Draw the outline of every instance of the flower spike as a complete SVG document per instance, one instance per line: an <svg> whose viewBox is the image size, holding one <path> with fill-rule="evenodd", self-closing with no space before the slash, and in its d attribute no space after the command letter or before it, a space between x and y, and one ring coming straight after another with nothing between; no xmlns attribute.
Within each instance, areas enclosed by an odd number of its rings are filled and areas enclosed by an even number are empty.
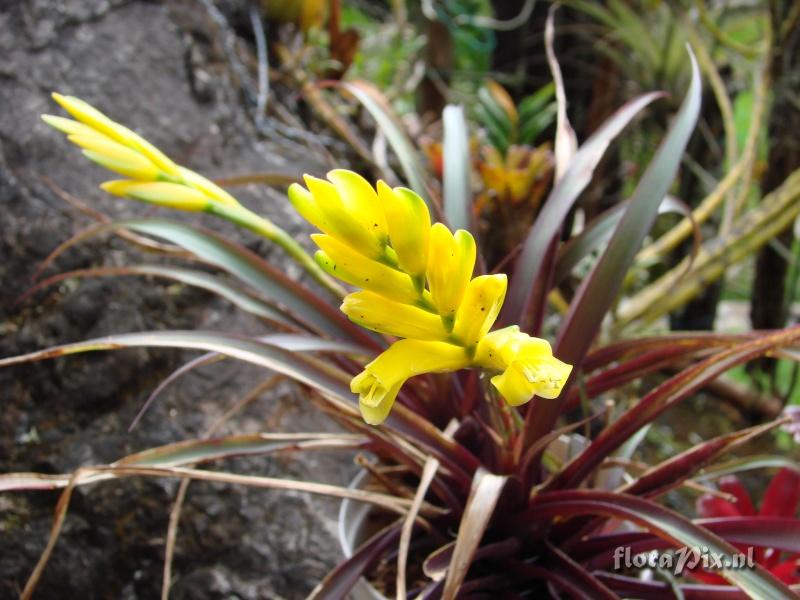
<svg viewBox="0 0 800 600"><path fill-rule="evenodd" d="M293 237L270 221L241 205L233 196L205 177L185 167L178 165L152 144L128 128L114 121L92 106L79 98L54 93L53 97L75 120L51 115L41 115L45 123L66 134L69 141L82 148L85 156L102 167L125 176L127 180L108 182L101 187L109 193L174 209L207 212L245 228L279 245L324 287L340 300L346 294L340 286L326 274L309 254Z"/></svg>
<svg viewBox="0 0 800 600"><path fill-rule="evenodd" d="M513 407L528 401L536 394L549 399L558 396L572 368L554 357L547 341L525 335L515 326L490 333L502 307L508 283L505 274L472 276L476 261L476 245L473 236L463 229L452 233L442 222L432 225L426 203L411 190L391 187L379 180L375 189L360 176L349 171L337 170L328 173L328 181L306 176L307 189L295 183L289 190L289 199L301 215L324 233L310 236L321 249L314 257L327 273L362 290L347 295L340 309L353 321L372 331L400 338L351 380L351 391L359 395L360 412L367 423L375 425L385 421L405 380L416 375L477 367L493 371L492 384Z"/></svg>

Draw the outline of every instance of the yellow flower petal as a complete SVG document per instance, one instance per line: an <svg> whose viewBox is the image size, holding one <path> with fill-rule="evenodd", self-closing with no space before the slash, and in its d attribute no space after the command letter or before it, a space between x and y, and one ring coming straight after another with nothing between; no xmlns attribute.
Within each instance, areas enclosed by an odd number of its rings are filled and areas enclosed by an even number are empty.
<svg viewBox="0 0 800 600"><path fill-rule="evenodd" d="M534 388L520 370L518 365L512 365L501 374L491 378L491 383L503 397L510 406L518 406L526 403L534 396Z"/></svg>
<svg viewBox="0 0 800 600"><path fill-rule="evenodd" d="M346 208L355 218L359 220L364 228L369 231L380 240L385 243L389 235L385 218L381 204L376 191L368 181L355 172L343 169L337 169L329 172L326 176L333 184Z"/></svg>
<svg viewBox="0 0 800 600"><path fill-rule="evenodd" d="M155 146L145 139L126 127L117 123L114 123L115 130L123 141L133 148L139 151L146 156L158 166L163 172L172 177L178 177L180 174L180 167Z"/></svg>
<svg viewBox="0 0 800 600"><path fill-rule="evenodd" d="M363 420L369 425L380 425L388 416L401 386L399 384L389 393L388 393L380 403L373 407L359 401L359 407Z"/></svg>
<svg viewBox="0 0 800 600"><path fill-rule="evenodd" d="M165 207L189 211L202 211L206 210L211 201L199 191L184 185L165 182L140 182L124 180L104 182L100 187L107 192L117 196L127 197Z"/></svg>
<svg viewBox="0 0 800 600"><path fill-rule="evenodd" d="M315 200L311 192L297 183L292 183L288 189L288 197L295 210L307 221L312 225L321 231L325 231L326 223L326 219Z"/></svg>
<svg viewBox="0 0 800 600"><path fill-rule="evenodd" d="M463 344L468 347L475 345L488 333L498 316L505 297L507 286L507 278L505 274L495 274L476 277L469 282L458 310L452 334Z"/></svg>
<svg viewBox="0 0 800 600"><path fill-rule="evenodd" d="M125 146L114 141L105 136L94 133L90 135L68 135L68 140L80 147L85 149L84 154L93 161L108 169L137 180L146 181L152 181L157 178L160 172L158 168L147 158Z"/></svg>
<svg viewBox="0 0 800 600"><path fill-rule="evenodd" d="M470 362L469 356L463 347L439 341L427 341L411 339L404 339L396 342L364 368L387 389L392 387L397 381L425 373L435 373L453 371L467 367Z"/></svg>
<svg viewBox="0 0 800 600"><path fill-rule="evenodd" d="M550 344L544 339L532 337L520 331L516 324L487 334L480 341L477 346L474 360L477 365L501 371L506 369L523 351L524 346L526 356L551 356L552 352Z"/></svg>
<svg viewBox="0 0 800 600"><path fill-rule="evenodd" d="M517 406L526 403L535 395L549 399L553 399L558 397L572 370L572 366L550 356L527 360L523 359L515 361L501 374L492 378L491 382L510 405Z"/></svg>
<svg viewBox="0 0 800 600"><path fill-rule="evenodd" d="M330 235L320 234L312 234L312 239L323 250L315 255L319 265L331 275L353 285L376 293L387 298L401 302L415 304L420 297L409 275L366 257Z"/></svg>
<svg viewBox="0 0 800 600"><path fill-rule="evenodd" d="M446 340L449 334L444 328L438 315L407 304L396 302L369 291L362 291L347 295L340 309L354 322L364 327L377 332L403 338L411 338L423 340Z"/></svg>
<svg viewBox="0 0 800 600"><path fill-rule="evenodd" d="M384 388L374 376L366 370L351 380L351 391L359 395L359 407L362 417L367 424L378 425L387 418L404 381L398 381L390 388Z"/></svg>
<svg viewBox="0 0 800 600"><path fill-rule="evenodd" d="M428 257L429 235L431 227L429 211L423 199L411 190L404 188L390 188L384 181L379 181L377 185L378 194L384 210L392 248L396 251L400 267L412 275L420 278L420 283L424 285L423 276L426 270Z"/></svg>
<svg viewBox="0 0 800 600"><path fill-rule="evenodd" d="M464 348L441 342L406 339L396 342L365 367L364 371L351 380L351 392L359 394L359 405L366 423L375 425L381 423L389 413L399 390L408 378L424 373L453 371L469 366L469 358Z"/></svg>
<svg viewBox="0 0 800 600"><path fill-rule="evenodd" d="M349 212L348 208L340 196L335 186L331 183L321 179L306 175L304 179L322 218L319 228L325 233L352 247L356 251L371 258L381 258L385 255L383 243L365 227L363 223Z"/></svg>
<svg viewBox="0 0 800 600"><path fill-rule="evenodd" d="M64 96L54 92L51 97L71 115L77 120L104 134L113 139L117 139L119 135L114 126L116 124L110 119L91 105L80 99L72 96Z"/></svg>
<svg viewBox="0 0 800 600"><path fill-rule="evenodd" d="M433 302L442 318L446 328L452 329L457 310L473 272L476 255L475 241L469 232L460 229L453 235L442 223L437 223L430 229L430 236L427 275Z"/></svg>

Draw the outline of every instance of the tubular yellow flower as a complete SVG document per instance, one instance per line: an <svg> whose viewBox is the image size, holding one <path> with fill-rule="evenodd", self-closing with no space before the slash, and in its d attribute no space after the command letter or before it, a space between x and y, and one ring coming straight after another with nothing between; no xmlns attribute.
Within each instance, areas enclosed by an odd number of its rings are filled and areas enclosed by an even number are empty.
<svg viewBox="0 0 800 600"><path fill-rule="evenodd" d="M345 297L341 310L354 322L368 329L397 337L424 340L446 340L449 334L444 328L438 315L429 312L408 304L393 301L370 291L361 291L352 293Z"/></svg>
<svg viewBox="0 0 800 600"><path fill-rule="evenodd" d="M499 375L492 377L491 382L510 405L517 406L526 403L535 395L550 399L558 397L571 372L572 367L554 357L549 343L543 339L531 337L519 331L518 326L511 326L484 336L478 345L474 363L487 368L504 371Z"/></svg>
<svg viewBox="0 0 800 600"><path fill-rule="evenodd" d="M424 286L424 275L426 271L428 258L429 237L431 226L429 211L423 199L411 190L404 188L390 188L384 181L378 181L377 186L378 195L383 206L392 247L397 254L399 266L414 277L419 278L420 286Z"/></svg>
<svg viewBox="0 0 800 600"><path fill-rule="evenodd" d="M379 238L364 226L362 220L355 218L335 187L332 183L321 179L306 175L304 178L309 191L318 209L318 213L322 220L316 226L329 235L350 246L358 252L371 258L384 258L384 245Z"/></svg>
<svg viewBox="0 0 800 600"><path fill-rule="evenodd" d="M331 275L353 285L376 293L387 298L401 302L414 304L418 301L419 295L409 275L366 257L332 236L323 234L312 234L312 238L322 251L317 253L315 257L322 268Z"/></svg>
<svg viewBox="0 0 800 600"><path fill-rule="evenodd" d="M396 342L365 367L364 371L351 380L351 391L359 395L359 405L363 418L368 424L377 425L384 421L388 415L402 385L408 378L424 373L432 373L452 371L467 367L470 361L466 351L463 347L441 342L407 339Z"/></svg>
<svg viewBox="0 0 800 600"><path fill-rule="evenodd" d="M135 151L104 136L93 133L89 135L69 135L67 140L84 149L83 154L91 160L110 170L137 180L148 181L154 180L160 173L158 167L145 157Z"/></svg>
<svg viewBox="0 0 800 600"><path fill-rule="evenodd" d="M469 232L460 229L453 235L442 223L437 223L430 229L430 237L427 276L433 301L447 329L452 329L458 308L472 275L476 258L476 247L474 239Z"/></svg>
<svg viewBox="0 0 800 600"><path fill-rule="evenodd" d="M488 333L498 316L505 297L507 286L507 278L505 274L479 276L471 280L467 286L456 316L453 332L454 337L466 347L471 347L478 343Z"/></svg>
<svg viewBox="0 0 800 600"><path fill-rule="evenodd" d="M189 211L203 211L207 210L211 201L201 192L183 185L165 182L142 182L123 180L104 182L100 187L105 191L113 195L130 198L165 207Z"/></svg>

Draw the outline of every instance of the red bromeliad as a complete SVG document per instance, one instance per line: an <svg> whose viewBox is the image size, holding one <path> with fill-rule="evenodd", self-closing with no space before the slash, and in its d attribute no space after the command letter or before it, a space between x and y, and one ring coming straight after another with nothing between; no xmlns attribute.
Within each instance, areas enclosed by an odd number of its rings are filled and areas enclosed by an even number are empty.
<svg viewBox="0 0 800 600"><path fill-rule="evenodd" d="M730 500L711 493L704 494L697 501L697 511L700 517L707 519L716 519L723 518L748 520L753 528L759 528L759 520L767 520L776 517L797 520L798 505L800 507L800 473L784 467L774 475L766 490L759 510L757 512L746 488L734 474L721 478L718 485L719 491L731 496ZM754 553L755 561L782 581L788 584L800 584L800 553L783 553L778 549L770 547L757 547ZM696 569L691 572L693 577L706 583L724 584L725 580L717 574ZM738 544L740 550L746 550L744 545Z"/></svg>

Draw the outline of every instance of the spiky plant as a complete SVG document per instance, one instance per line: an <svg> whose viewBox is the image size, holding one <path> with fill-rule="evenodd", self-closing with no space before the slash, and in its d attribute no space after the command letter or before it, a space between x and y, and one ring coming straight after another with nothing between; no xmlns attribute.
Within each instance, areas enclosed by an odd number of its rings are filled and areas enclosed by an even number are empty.
<svg viewBox="0 0 800 600"><path fill-rule="evenodd" d="M769 549L773 553L800 553L800 522L792 514L758 521L746 513L701 521L678 513L660 501L668 491L717 493L709 487L718 474L776 463L776 458L714 465L723 454L784 421L777 421L704 441L671 458L648 465L629 458L653 420L734 366L799 342L800 328L735 336L683 334L602 342L602 323L673 179L699 112L700 78L692 60L692 84L666 138L621 214L611 239L560 319L553 346L540 337L554 281L597 243L588 235L562 242L561 226L612 139L659 94L644 95L624 106L579 148L574 148L561 101L555 147L557 178L508 276L483 272L480 248L469 231L472 218L465 161L445 164L444 203L423 200L425 190L399 136L391 137L415 190L371 184L351 171L338 170L289 189L291 203L322 233L312 236L320 249L314 260L276 225L251 212L211 182L175 164L142 139L75 98L55 96L76 121L47 117L92 159L127 178L102 185L111 193L172 208L208 211L277 242L321 284L321 291L293 280L240 245L211 232L166 219L135 219L104 226L168 240L235 278L234 286L204 272L157 266L130 267L130 273L158 274L217 292L246 311L265 318L282 332L256 336L203 331L156 331L120 334L0 360L0 367L81 352L141 346L168 346L208 351L193 367L220 355L257 364L287 376L316 398L350 434L260 434L178 442L63 475L17 473L0 476L0 490L63 489L50 542L57 538L75 486L132 475L220 481L321 494L371 503L386 523L314 588L311 598L343 598L363 574L369 577L377 565L397 564L396 578L375 581L388 596L422 598L488 597L665 598L794 597L797 592L757 562L751 569L720 568L721 585L614 570L612 560L618 549L699 548L730 559L742 545ZM270 453L285 447L371 450L379 478L366 490L202 469L197 466L233 455ZM665 368L675 373L631 402L608 403ZM50 543L22 595L29 598L51 552ZM420 561L424 578L407 581L409 560ZM335 279L361 290L344 293Z"/></svg>

